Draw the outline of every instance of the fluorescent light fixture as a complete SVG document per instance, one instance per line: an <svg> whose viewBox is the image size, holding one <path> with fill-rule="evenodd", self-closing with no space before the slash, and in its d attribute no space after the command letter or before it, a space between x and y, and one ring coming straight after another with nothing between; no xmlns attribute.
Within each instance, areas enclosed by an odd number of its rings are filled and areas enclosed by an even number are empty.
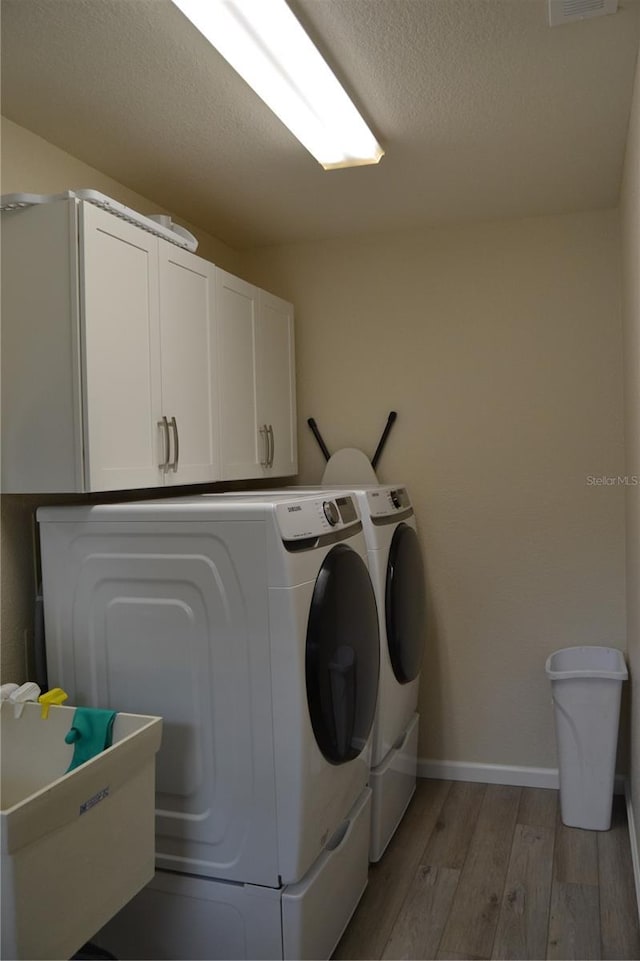
<svg viewBox="0 0 640 961"><path fill-rule="evenodd" d="M328 169L378 163L384 152L340 84L284 0L172 0L175 4L252 88L324 168Z"/></svg>

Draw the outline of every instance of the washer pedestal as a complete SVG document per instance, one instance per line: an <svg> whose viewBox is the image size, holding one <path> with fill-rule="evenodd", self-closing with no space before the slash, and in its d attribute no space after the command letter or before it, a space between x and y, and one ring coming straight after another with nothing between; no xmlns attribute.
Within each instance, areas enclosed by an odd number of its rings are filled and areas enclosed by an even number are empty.
<svg viewBox="0 0 640 961"><path fill-rule="evenodd" d="M337 832L312 867L299 882L278 889L223 881L158 870L154 879L92 939L95 943L123 960L176 961L253 959L257 961L272 959L330 959L367 885L371 806L371 790L366 788Z"/></svg>
<svg viewBox="0 0 640 961"><path fill-rule="evenodd" d="M370 784L372 791L372 810L369 858L372 862L379 861L403 816L415 790L416 782L418 729L419 715L415 713L405 732L380 764L370 772Z"/></svg>

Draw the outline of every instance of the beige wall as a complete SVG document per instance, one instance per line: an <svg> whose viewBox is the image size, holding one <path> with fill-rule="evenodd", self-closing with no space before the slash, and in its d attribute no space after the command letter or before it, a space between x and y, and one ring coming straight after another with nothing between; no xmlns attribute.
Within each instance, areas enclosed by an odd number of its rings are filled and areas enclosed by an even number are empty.
<svg viewBox="0 0 640 961"><path fill-rule="evenodd" d="M625 646L624 575L624 489L589 484L587 478L623 474L622 338L619 296L619 222L615 210L266 249L244 255L244 274L295 302L301 481L319 482L324 462L305 421L314 416L331 451L344 446L361 447L370 457L390 409L399 414L377 471L382 482L406 482L413 498L426 557L431 628L421 688L421 757L453 761L549 767L556 765L551 705L543 663L556 648L583 643Z"/></svg>
<svg viewBox="0 0 640 961"><path fill-rule="evenodd" d="M37 504L52 501L51 497L3 495L1 499L2 553L2 595L1 612L0 675L4 680L23 681L27 673L27 651L33 631L33 586L32 517ZM155 204L5 118L1 120L1 192L53 193L75 188L93 188L143 213L173 212L161 209ZM198 254L233 272L237 272L238 256L236 252L215 238L190 223L176 219L196 235L199 241Z"/></svg>
<svg viewBox="0 0 640 961"><path fill-rule="evenodd" d="M623 311L625 348L626 475L640 479L640 59L636 72L635 87L627 145L621 202L623 286ZM640 855L640 486L630 486L626 489L627 507L626 544L627 550L627 638L632 690L631 707L631 771L632 801L636 834L636 849Z"/></svg>

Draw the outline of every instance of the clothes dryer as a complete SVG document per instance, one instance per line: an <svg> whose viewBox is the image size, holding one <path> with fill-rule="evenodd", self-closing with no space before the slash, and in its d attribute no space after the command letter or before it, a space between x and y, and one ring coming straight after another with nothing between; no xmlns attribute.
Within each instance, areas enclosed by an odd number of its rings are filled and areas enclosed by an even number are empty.
<svg viewBox="0 0 640 961"><path fill-rule="evenodd" d="M373 792L370 861L380 860L415 791L417 762L418 716L417 712L418 692L426 632L426 610L424 566L412 504L406 487L399 485L364 485L351 490L358 502L368 551L369 568L378 606L381 649L380 680L372 747L370 783ZM291 488L290 490L315 491L329 497L334 488L324 486Z"/></svg>
<svg viewBox="0 0 640 961"><path fill-rule="evenodd" d="M262 493L249 496L213 495L92 506L39 508L49 683L63 687L74 703L164 716L164 735L157 766L157 877L107 928L108 944L120 956L171 958L168 931L150 942L150 928L171 918L172 938L181 938L181 957L329 957L365 887L370 806L367 784L379 672L379 637L375 597L367 569L367 551L356 499L349 493ZM145 928L146 955L134 935Z"/></svg>

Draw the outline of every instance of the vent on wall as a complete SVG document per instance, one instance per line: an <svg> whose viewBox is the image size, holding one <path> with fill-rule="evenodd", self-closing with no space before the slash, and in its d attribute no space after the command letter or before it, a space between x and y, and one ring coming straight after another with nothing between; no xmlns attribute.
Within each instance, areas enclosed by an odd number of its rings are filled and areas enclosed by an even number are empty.
<svg viewBox="0 0 640 961"><path fill-rule="evenodd" d="M618 0L549 0L549 23L551 27L574 21L612 14L617 11Z"/></svg>

